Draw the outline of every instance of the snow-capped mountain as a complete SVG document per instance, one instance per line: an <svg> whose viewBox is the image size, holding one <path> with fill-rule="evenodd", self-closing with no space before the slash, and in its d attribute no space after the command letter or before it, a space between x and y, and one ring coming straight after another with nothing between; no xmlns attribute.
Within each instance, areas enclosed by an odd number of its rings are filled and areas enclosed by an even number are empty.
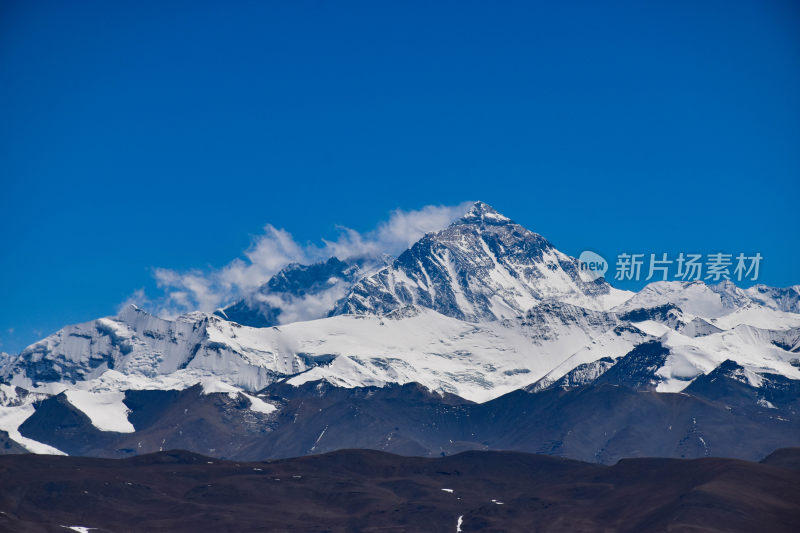
<svg viewBox="0 0 800 533"><path fill-rule="evenodd" d="M623 355L646 337L644 333L615 336L615 342L595 342L606 334L613 335L613 330L620 322L615 315L585 309L570 304L541 303L524 317L472 324L419 307L408 307L383 316L365 315L338 316L312 323L291 325L281 329L309 354L336 353L332 362L288 379L287 383L297 385L321 379L345 387L384 385L388 383L419 383L433 390L457 395L468 400L482 402L527 385L578 352L598 354L600 346L617 355Z"/></svg>
<svg viewBox="0 0 800 533"><path fill-rule="evenodd" d="M239 331L269 331L245 327L212 315L193 313L172 321L156 317L131 304L115 316L67 327L31 346L6 361L0 374L5 382L28 388L50 383L71 384L97 379L112 371L115 376L129 376L133 380L156 380L173 375L185 375L189 381L205 376L219 376L220 380L251 390L259 390L279 377L304 371L314 364L313 359L275 345L264 348L247 335L240 335Z"/></svg>
<svg viewBox="0 0 800 533"><path fill-rule="evenodd" d="M628 292L616 290L603 280L586 281L581 277L577 260L558 251L543 237L528 230L481 202L476 202L465 215L443 230L425 236L402 254L389 266L355 284L348 295L336 308L335 314L383 314L408 305L420 305L434 310L444 315L468 321L485 321L519 316L536 304L547 299L573 303L592 309L606 309L629 298Z"/></svg>
<svg viewBox="0 0 800 533"><path fill-rule="evenodd" d="M800 313L800 285L784 288L775 288L759 284L744 290L748 297L755 302L766 307L783 311L794 313Z"/></svg>
<svg viewBox="0 0 800 533"><path fill-rule="evenodd" d="M648 308L671 304L687 313L708 318L716 318L727 314L750 302L745 293L730 282L724 282L717 285L708 285L700 281L687 282L671 281L662 281L649 284L625 302L618 306L616 310L624 310Z"/></svg>
<svg viewBox="0 0 800 533"><path fill-rule="evenodd" d="M175 403L158 427L173 428L182 423L179 405L226 406L221 416L247 433L262 424L279 424L294 394L316 394L318 386L355 391L416 383L444 402L495 403L521 389L556 402L560 394L592 387L621 387L633 391L669 394L697 389L711 377L733 365L753 389L746 398L775 397L760 388L781 382L790 391L800 379L800 318L797 287L782 289L758 286L743 290L728 281L713 286L698 282L656 282L635 294L614 289L604 279L583 279L577 260L558 251L551 243L479 201L450 226L424 236L396 259L381 266L369 259L341 261L335 258L313 265L289 265L254 293L212 314L193 313L168 321L131 305L117 315L65 328L16 354L1 358L0 436L31 451L76 450L96 452L111 442L109 433L141 432L144 422L156 424L150 402ZM90 448L72 446L62 427L58 438L48 436L55 421L66 416L98 433ZM328 432L314 416L307 431ZM784 397L783 420L795 417ZM773 412L759 404L756 413ZM309 414L302 410L291 415L300 418ZM227 442L223 435L213 442Z"/></svg>
<svg viewBox="0 0 800 533"><path fill-rule="evenodd" d="M621 323L615 314L545 301L520 318L476 323L462 321L423 307L409 306L384 315L343 315L267 328L249 328L212 315L192 314L167 322L131 305L116 316L66 328L23 351L4 367L3 376L8 383L28 388L43 387L49 391L59 391L63 385L77 383L90 388L108 389L110 379L135 389L144 383L164 384L168 382L189 385L202 378L214 379L254 392L285 376L293 386L322 378L339 386L354 387L416 382L434 390L456 394L472 401L484 401L531 383L579 350L591 353L602 345L607 354L612 345L595 341ZM621 356L645 337L641 332L617 338L612 351Z"/></svg>

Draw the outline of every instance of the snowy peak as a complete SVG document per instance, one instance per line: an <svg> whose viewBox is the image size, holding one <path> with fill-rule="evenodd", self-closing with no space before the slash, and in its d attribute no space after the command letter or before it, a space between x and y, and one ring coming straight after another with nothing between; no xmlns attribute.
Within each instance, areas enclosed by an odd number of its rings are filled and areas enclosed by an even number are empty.
<svg viewBox="0 0 800 533"><path fill-rule="evenodd" d="M543 237L515 223L486 204L477 201L462 218L440 231L427 234L399 256L391 265L356 283L332 314L384 314L407 305L418 305L458 319L479 322L519 316L539 302L549 299L572 303L595 309L604 309L623 300L627 294L613 289L603 280L586 281L581 277L577 260L558 251Z"/></svg>
<svg viewBox="0 0 800 533"><path fill-rule="evenodd" d="M663 378L657 375L657 371L664 366L669 354L669 349L665 347L657 340L642 342L596 379L596 383L602 383L628 387L637 390L654 390Z"/></svg>
<svg viewBox="0 0 800 533"><path fill-rule="evenodd" d="M212 315L193 313L170 320L160 319L132 305L124 308L118 315L66 327L27 348L0 367L0 379L14 385L29 387L50 383L75 383L98 379L112 371L119 376L134 376L140 380L157 380L162 376L172 375L177 384L197 382L198 377L213 377L250 390L257 390L286 375L304 371L316 364L313 359L279 349L248 333L271 330L247 328Z"/></svg>
<svg viewBox="0 0 800 533"><path fill-rule="evenodd" d="M453 226L464 225L477 225L481 226L488 225L496 225L515 224L512 220L498 212L486 203L478 201L474 203L466 213L452 224Z"/></svg>
<svg viewBox="0 0 800 533"><path fill-rule="evenodd" d="M767 373L758 374L738 364L732 360L725 360L714 370L697 378L684 390L688 393L701 395L710 399L723 401L728 404L750 404L763 410L778 410L787 409L793 416L800 401L800 381L791 379L779 374Z"/></svg>
<svg viewBox="0 0 800 533"><path fill-rule="evenodd" d="M758 284L744 291L752 300L761 305L769 308L792 313L800 313L800 285L783 288L770 287L762 284Z"/></svg>
<svg viewBox="0 0 800 533"><path fill-rule="evenodd" d="M717 285L708 285L700 281L685 282L681 281L659 281L651 283L646 286L629 300L619 307L621 311L662 306L668 304L675 305L685 312L707 318L717 318L730 313L750 301L741 289L729 282L724 282Z"/></svg>
<svg viewBox="0 0 800 533"><path fill-rule="evenodd" d="M733 308L733 309L745 306L752 301L745 292L729 280L725 280L715 285L709 285L709 289L713 292L719 295L722 305L726 308Z"/></svg>

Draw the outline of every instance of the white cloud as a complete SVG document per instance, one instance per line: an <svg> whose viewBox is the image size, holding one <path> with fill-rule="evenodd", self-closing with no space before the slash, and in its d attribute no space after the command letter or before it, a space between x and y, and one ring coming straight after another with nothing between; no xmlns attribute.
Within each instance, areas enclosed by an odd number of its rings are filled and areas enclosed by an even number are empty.
<svg viewBox="0 0 800 533"><path fill-rule="evenodd" d="M180 271L162 268L153 269L158 288L164 293L154 302L149 301L140 288L124 304L149 305L160 316L171 316L195 310L212 311L250 293L287 265L294 262L306 264L322 261L333 256L343 259L362 257L377 257L383 254L397 255L427 233L441 229L466 212L471 201L453 206L428 206L412 211L395 210L372 231L361 233L347 227L339 227L339 236L334 240L321 240L321 244L302 245L297 243L289 232L268 224L243 255L219 269ZM340 296L337 290L282 303L282 317L297 319L313 318L331 307Z"/></svg>
<svg viewBox="0 0 800 533"><path fill-rule="evenodd" d="M289 323L324 317L334 306L338 300L345 296L347 288L340 283L332 286L327 289L314 294L308 294L297 297L290 296L282 298L274 295L258 295L259 299L271 306L281 309L280 318L280 323Z"/></svg>
<svg viewBox="0 0 800 533"><path fill-rule="evenodd" d="M254 289L262 284L267 279L286 265L293 262L306 262L309 258L306 250L295 242L290 233L282 229L277 229L271 225L267 225L264 229L264 234L257 238L250 248L244 252L246 259L236 259L219 271L219 280L225 289L236 289L240 291L246 291Z"/></svg>
<svg viewBox="0 0 800 533"><path fill-rule="evenodd" d="M444 228L468 210L472 202L465 202L454 206L426 206L419 210L413 211L394 210L388 221L381 224L377 229L377 242L381 243L392 254L400 253L421 238L424 234Z"/></svg>
<svg viewBox="0 0 800 533"><path fill-rule="evenodd" d="M392 255L399 254L427 233L442 229L467 211L472 202L465 202L454 206L426 206L418 210L408 211L398 209L390 213L389 219L379 224L377 228L364 234L345 227L340 227L341 233L336 241L324 241L324 247L320 250L319 257L335 256L341 259L363 256L375 256L384 253Z"/></svg>
<svg viewBox="0 0 800 533"><path fill-rule="evenodd" d="M135 305L138 307L146 307L151 303L145 294L144 288L140 288L135 291L124 301L119 305L117 311L119 312L130 305Z"/></svg>

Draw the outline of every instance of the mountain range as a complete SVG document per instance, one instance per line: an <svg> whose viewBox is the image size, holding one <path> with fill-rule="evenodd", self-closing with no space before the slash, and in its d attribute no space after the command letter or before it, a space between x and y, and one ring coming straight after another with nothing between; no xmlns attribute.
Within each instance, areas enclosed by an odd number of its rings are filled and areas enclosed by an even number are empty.
<svg viewBox="0 0 800 533"><path fill-rule="evenodd" d="M447 455L466 450L504 449L543 453L610 464L624 457L653 456L697 458L710 455L758 460L779 447L800 445L800 286L739 288L731 282L655 282L635 293L616 289L603 279L586 276L575 259L481 201L476 203L460 218L439 231L426 234L397 257L332 258L313 265L290 264L252 293L212 313L193 312L173 319L160 318L132 305L114 316L66 327L16 354L0 357L0 448L9 453L30 452L119 457L180 448L212 456L248 460L312 454L346 448L369 448L409 455Z"/></svg>

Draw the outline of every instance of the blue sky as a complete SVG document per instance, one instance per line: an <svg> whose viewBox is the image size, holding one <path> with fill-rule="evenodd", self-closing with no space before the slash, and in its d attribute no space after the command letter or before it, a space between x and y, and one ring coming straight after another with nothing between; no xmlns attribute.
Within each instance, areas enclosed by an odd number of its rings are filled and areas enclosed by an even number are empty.
<svg viewBox="0 0 800 533"><path fill-rule="evenodd" d="M268 223L288 231L301 244L336 238L339 225L367 233L392 212L480 199L551 240L560 249L575 256L588 247L608 256L624 251L762 252L761 282L783 286L799 283L800 107L800 7L793 1L589 2L263 2L11 2L0 6L0 344L0 350L15 351L63 325L111 314L138 289L157 298L154 269L213 271L240 257Z"/></svg>

